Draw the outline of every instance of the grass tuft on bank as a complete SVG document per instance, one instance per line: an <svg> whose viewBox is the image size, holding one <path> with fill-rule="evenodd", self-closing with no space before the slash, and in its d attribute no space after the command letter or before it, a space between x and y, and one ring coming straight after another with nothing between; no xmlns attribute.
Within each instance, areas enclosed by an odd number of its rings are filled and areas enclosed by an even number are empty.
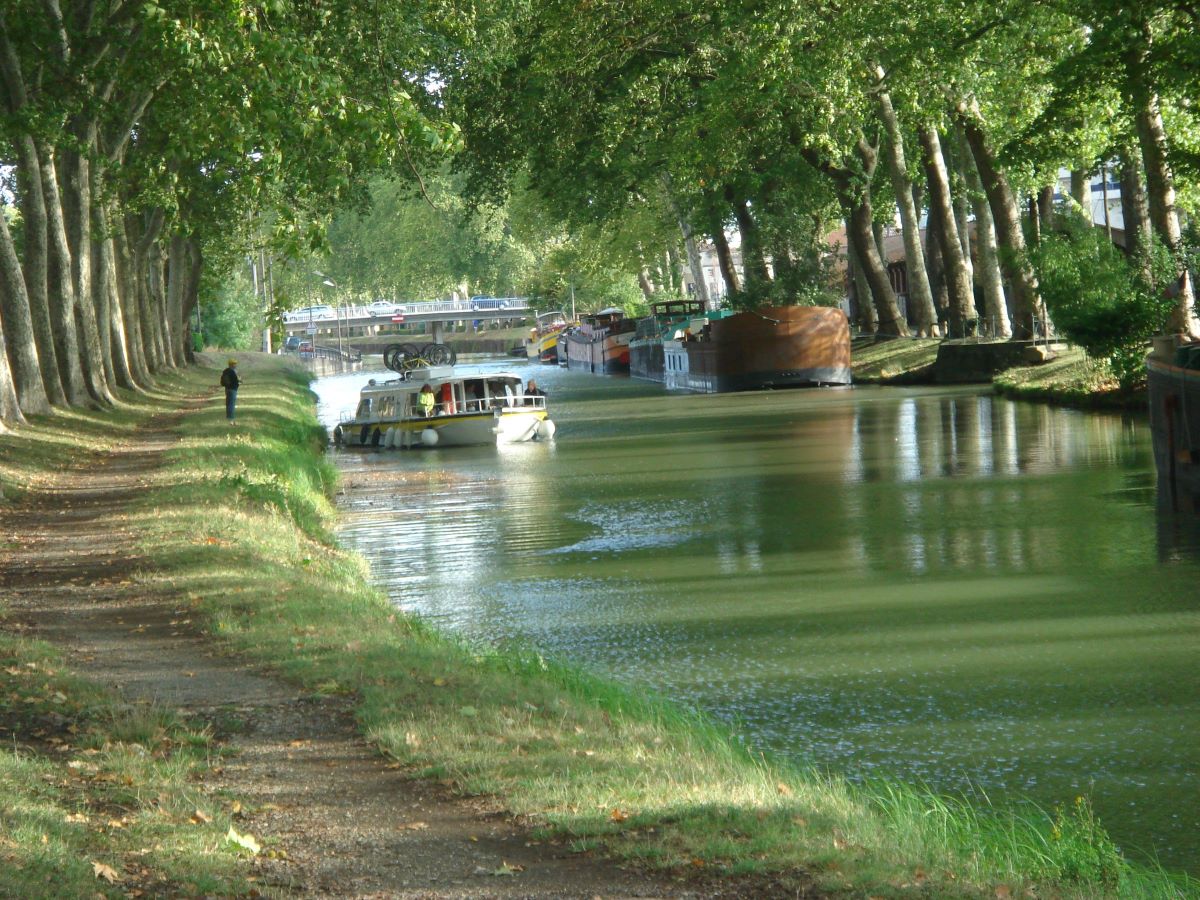
<svg viewBox="0 0 1200 900"><path fill-rule="evenodd" d="M852 341L852 376L855 383L878 384L913 382L930 379L941 341L935 338L895 338L871 336L859 336Z"/></svg>
<svg viewBox="0 0 1200 900"><path fill-rule="evenodd" d="M217 394L181 422L181 441L131 514L152 563L140 577L172 588L229 647L265 663L311 692L352 696L364 734L416 776L434 777L536 823L542 834L582 850L597 848L679 872L779 876L811 879L823 890L859 896L1019 896L1024 892L1065 898L1180 897L1200 894L1195 883L1127 863L1097 824L1084 800L1059 810L993 809L890 783L855 787L832 775L782 764L755 753L724 728L679 707L544 658L534 650L470 645L401 614L373 587L364 560L331 544L333 472L320 452L305 375L273 359L245 359L237 425L228 424ZM210 390L217 376L214 366L182 372L174 389L182 396Z"/></svg>
<svg viewBox="0 0 1200 900"><path fill-rule="evenodd" d="M1010 369L997 375L994 380L996 391L1011 398L1060 404L1084 408L1123 408L1145 410L1147 401L1144 389L1122 391L1107 362L1089 357L1081 348L1073 347L1060 351L1056 358L1037 366Z"/></svg>
<svg viewBox="0 0 1200 900"><path fill-rule="evenodd" d="M70 674L58 653L46 644L0 633L0 878L0 896L29 898L162 896L243 895L251 890L237 848L227 840L233 809L198 789L193 778L211 762L215 749L210 732L193 728L162 708L123 704L115 695Z"/></svg>

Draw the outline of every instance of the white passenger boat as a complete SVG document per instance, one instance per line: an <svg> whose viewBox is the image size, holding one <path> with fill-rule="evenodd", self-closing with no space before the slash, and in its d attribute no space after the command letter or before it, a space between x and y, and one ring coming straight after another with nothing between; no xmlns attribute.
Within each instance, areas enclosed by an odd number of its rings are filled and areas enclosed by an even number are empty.
<svg viewBox="0 0 1200 900"><path fill-rule="evenodd" d="M384 381L372 379L362 388L358 407L353 415L345 417L334 430L335 443L352 447L400 448L499 444L551 439L556 427L548 415L545 396L526 394L521 377L511 373L479 373L457 376L450 365L415 369L398 378ZM433 390L434 404L427 415L418 397L426 384Z"/></svg>

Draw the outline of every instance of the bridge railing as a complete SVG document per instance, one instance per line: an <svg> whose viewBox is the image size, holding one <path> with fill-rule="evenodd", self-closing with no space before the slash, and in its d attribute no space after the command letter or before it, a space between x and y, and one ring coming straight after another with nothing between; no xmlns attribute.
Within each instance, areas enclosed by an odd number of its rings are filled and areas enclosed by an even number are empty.
<svg viewBox="0 0 1200 900"><path fill-rule="evenodd" d="M374 320L389 321L394 314L409 315L423 315L445 313L462 313L464 318L478 317L479 313L486 314L494 313L505 314L527 312L531 308L527 297L488 297L470 299L415 301L396 305L395 313L377 314L364 305L349 305L334 309L335 315L331 317L310 318L303 314L287 312L283 314L284 323L292 327L312 324L321 328L336 328L339 321L343 323L361 320Z"/></svg>

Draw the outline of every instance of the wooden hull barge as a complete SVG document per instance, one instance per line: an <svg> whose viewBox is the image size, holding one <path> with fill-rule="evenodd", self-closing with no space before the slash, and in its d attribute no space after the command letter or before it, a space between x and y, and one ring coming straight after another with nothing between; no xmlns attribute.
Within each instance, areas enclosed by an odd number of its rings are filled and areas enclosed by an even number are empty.
<svg viewBox="0 0 1200 900"><path fill-rule="evenodd" d="M626 318L622 309L611 307L583 317L579 326L560 337L558 351L561 356L566 349L567 367L571 369L579 369L596 374L628 374L630 365L629 346L635 331L635 321Z"/></svg>
<svg viewBox="0 0 1200 900"><path fill-rule="evenodd" d="M664 383L671 390L705 393L718 393L773 388L851 384L850 334L848 320L839 308L786 306L764 308L709 320L699 333L664 342Z"/></svg>
<svg viewBox="0 0 1200 900"><path fill-rule="evenodd" d="M1155 338L1155 349L1147 360L1147 384L1152 442L1159 482L1174 496L1187 496L1193 499L1200 498L1200 343L1177 345L1175 337Z"/></svg>
<svg viewBox="0 0 1200 900"><path fill-rule="evenodd" d="M651 312L649 316L637 320L635 334L630 343L630 376L660 383L665 381L664 342L682 337L682 333L690 328L692 322L705 316L705 306L701 301L673 300L651 304Z"/></svg>
<svg viewBox="0 0 1200 900"><path fill-rule="evenodd" d="M334 443L345 447L412 448L443 446L490 445L552 439L556 429L548 414L545 397L525 395L521 377L510 373L455 376L450 365L414 370L405 377L380 382L372 378L362 389L357 410L338 424L334 431ZM424 413L417 397L425 384L432 386L435 402L428 416Z"/></svg>

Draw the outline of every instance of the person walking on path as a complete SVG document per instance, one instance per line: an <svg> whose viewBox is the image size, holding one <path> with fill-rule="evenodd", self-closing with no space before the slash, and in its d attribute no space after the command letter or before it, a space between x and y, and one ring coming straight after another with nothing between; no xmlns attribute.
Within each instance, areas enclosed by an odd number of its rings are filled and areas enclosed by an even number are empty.
<svg viewBox="0 0 1200 900"><path fill-rule="evenodd" d="M230 422L235 421L235 412L237 392L240 385L240 380L236 370L238 364L236 359L231 358L228 362L228 367L221 373L220 382L225 389L226 409L226 417Z"/></svg>

